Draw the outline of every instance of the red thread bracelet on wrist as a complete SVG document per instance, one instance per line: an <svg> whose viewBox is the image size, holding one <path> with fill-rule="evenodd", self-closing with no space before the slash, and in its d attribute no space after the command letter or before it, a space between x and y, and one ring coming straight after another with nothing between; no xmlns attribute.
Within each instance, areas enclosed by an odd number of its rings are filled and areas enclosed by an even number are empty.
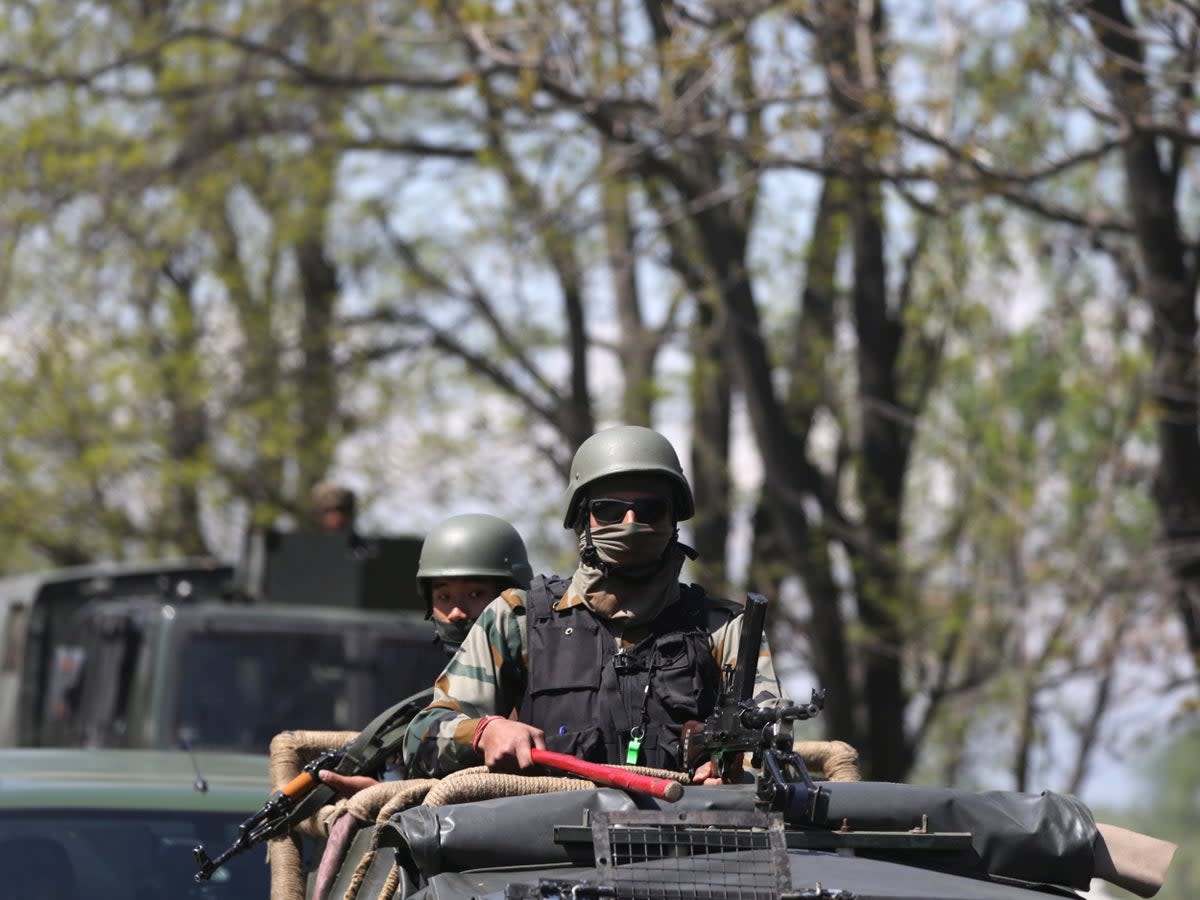
<svg viewBox="0 0 1200 900"><path fill-rule="evenodd" d="M485 715L478 723L475 729L471 743L471 747L474 753L481 755L479 749L478 745L485 729L490 722L503 717L496 715Z"/></svg>

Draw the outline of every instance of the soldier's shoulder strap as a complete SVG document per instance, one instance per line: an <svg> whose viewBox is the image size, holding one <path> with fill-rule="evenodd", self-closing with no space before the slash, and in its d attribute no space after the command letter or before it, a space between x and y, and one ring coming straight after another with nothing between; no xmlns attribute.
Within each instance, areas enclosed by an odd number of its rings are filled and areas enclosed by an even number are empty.
<svg viewBox="0 0 1200 900"><path fill-rule="evenodd" d="M562 598L570 584L570 580L554 575L549 576L539 575L534 578L526 595L526 611L530 620L549 618L552 610L553 604Z"/></svg>
<svg viewBox="0 0 1200 900"><path fill-rule="evenodd" d="M701 585L693 584L681 584L680 598L684 605L689 609L699 613L717 611L723 614L728 618L733 618L745 611L742 605L732 600L711 595Z"/></svg>
<svg viewBox="0 0 1200 900"><path fill-rule="evenodd" d="M409 725L418 712L432 700L433 688L429 687L400 701L381 713L364 728L361 733L346 746L343 760L335 769L342 774L371 774L389 756L401 749Z"/></svg>

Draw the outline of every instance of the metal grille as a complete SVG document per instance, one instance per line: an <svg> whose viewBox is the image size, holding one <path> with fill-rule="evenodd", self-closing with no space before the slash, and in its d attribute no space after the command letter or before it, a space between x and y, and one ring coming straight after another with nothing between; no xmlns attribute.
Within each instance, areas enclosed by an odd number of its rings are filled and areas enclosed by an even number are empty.
<svg viewBox="0 0 1200 900"><path fill-rule="evenodd" d="M592 829L598 880L623 900L775 900L790 889L790 875L782 816L745 812L697 812L623 811L593 814Z"/></svg>

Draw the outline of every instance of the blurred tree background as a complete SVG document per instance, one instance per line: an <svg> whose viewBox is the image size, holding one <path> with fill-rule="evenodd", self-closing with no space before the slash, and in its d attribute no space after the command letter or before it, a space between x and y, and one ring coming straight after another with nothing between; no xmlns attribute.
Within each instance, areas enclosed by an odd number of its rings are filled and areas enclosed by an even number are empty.
<svg viewBox="0 0 1200 900"><path fill-rule="evenodd" d="M770 627L780 666L799 695L819 681L830 697L820 728L857 746L872 778L1079 791L1102 759L1124 758L1195 714L1200 625L1200 450L1197 426L1195 71L1200 19L1187 5L1148 3L669 2L658 0L497 4L152 0L80 3L11 1L1 30L0 397L7 425L0 440L0 565L10 571L93 560L236 551L245 528L304 516L310 484L332 472L362 489L368 528L422 531L447 513L482 507L515 521L548 569L569 564L569 543L557 526L565 462L592 430L618 421L654 425L678 442L700 501L684 536L703 553L692 577L735 594L750 586L779 597Z"/></svg>

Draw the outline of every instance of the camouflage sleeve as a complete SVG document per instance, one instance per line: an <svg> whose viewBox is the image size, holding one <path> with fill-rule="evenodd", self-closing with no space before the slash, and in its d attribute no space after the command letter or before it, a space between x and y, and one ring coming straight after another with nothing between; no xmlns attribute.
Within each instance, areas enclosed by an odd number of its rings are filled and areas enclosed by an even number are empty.
<svg viewBox="0 0 1200 900"><path fill-rule="evenodd" d="M413 719L406 736L403 754L411 777L438 777L481 762L470 746L477 722L485 715L508 716L520 700L526 669L525 651L526 633L523 591L507 590L486 608L468 634L461 647L434 683L433 700Z"/></svg>
<svg viewBox="0 0 1200 900"><path fill-rule="evenodd" d="M712 632L714 657L719 667L736 665L737 652L741 639L744 617L740 612ZM759 701L772 698L778 699L782 696L779 684L774 670L772 658L765 629L760 646L756 677L752 697Z"/></svg>

